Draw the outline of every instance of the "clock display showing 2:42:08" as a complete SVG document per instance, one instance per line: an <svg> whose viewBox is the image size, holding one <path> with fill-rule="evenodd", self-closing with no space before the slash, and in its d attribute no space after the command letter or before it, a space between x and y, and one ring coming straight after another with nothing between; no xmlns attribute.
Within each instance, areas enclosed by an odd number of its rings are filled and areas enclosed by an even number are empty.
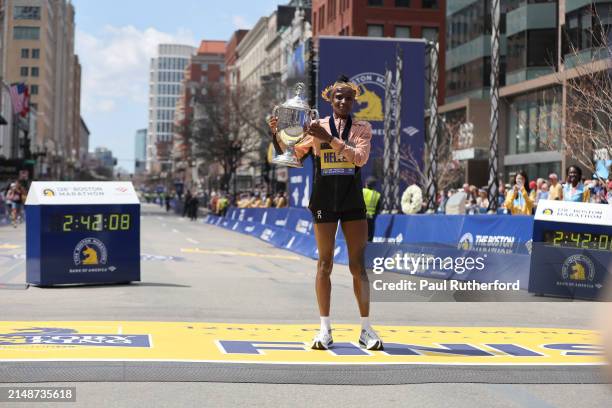
<svg viewBox="0 0 612 408"><path fill-rule="evenodd" d="M113 213L109 214L63 214L61 231L65 232L82 231L126 231L130 229L131 225L131 218L130 214Z"/></svg>

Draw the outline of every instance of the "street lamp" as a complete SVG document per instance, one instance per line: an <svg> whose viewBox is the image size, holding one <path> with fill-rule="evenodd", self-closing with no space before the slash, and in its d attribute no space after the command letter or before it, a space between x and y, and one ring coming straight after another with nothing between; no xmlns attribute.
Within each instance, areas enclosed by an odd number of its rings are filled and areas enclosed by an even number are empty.
<svg viewBox="0 0 612 408"><path fill-rule="evenodd" d="M242 148L242 144L240 140L234 140L231 146L232 160L232 168L234 180L233 183L233 192L234 202L236 202L237 194L237 171L239 156Z"/></svg>

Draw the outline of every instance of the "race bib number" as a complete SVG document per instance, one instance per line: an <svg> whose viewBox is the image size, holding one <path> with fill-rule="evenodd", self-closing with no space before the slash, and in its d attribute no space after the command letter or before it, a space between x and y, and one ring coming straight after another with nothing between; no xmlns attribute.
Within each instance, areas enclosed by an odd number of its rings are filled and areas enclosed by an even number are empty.
<svg viewBox="0 0 612 408"><path fill-rule="evenodd" d="M336 153L333 149L327 149L321 148L321 173L323 176L338 175L355 175L355 165L345 160L341 155Z"/></svg>

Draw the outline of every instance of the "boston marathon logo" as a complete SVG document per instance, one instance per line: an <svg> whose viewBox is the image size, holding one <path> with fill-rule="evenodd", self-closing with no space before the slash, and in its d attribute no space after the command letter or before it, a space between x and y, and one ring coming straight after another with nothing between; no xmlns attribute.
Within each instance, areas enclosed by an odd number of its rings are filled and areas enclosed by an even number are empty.
<svg viewBox="0 0 612 408"><path fill-rule="evenodd" d="M140 347L151 348L150 336L138 334L133 335L113 334L82 334L73 329L67 328L48 328L32 327L24 329L17 329L9 333L0 333L0 346L17 346L50 345L94 346L105 347Z"/></svg>
<svg viewBox="0 0 612 408"><path fill-rule="evenodd" d="M101 241L95 238L85 238L78 243L75 248L73 254L73 258L74 264L78 266L81 265L91 266L100 265L105 265L107 262L108 255L106 247Z"/></svg>
<svg viewBox="0 0 612 408"><path fill-rule="evenodd" d="M385 79L384 75L372 72L365 72L354 76L349 80L354 83L360 88L362 93L356 100L359 109L354 114L355 119L359 120L374 121L384 121L383 106L383 101L385 93ZM391 89L393 100L396 100L395 96L396 88L393 84ZM373 90L378 89L378 93Z"/></svg>
<svg viewBox="0 0 612 408"><path fill-rule="evenodd" d="M587 256L580 254L575 254L565 259L563 263L561 274L564 281L557 282L558 286L589 288L600 287L600 283L596 285L592 283L595 277L595 267L593 261Z"/></svg>
<svg viewBox="0 0 612 408"><path fill-rule="evenodd" d="M474 235L468 232L462 235L458 244L458 249L467 251L468 250L473 250L482 252L505 253L513 253L515 246L515 236L491 235Z"/></svg>

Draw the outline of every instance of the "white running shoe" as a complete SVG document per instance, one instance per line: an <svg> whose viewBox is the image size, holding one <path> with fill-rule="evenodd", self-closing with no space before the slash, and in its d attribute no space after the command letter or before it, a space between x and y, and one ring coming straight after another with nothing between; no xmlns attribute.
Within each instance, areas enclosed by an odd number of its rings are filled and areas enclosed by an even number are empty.
<svg viewBox="0 0 612 408"><path fill-rule="evenodd" d="M367 329L369 330L362 329L359 341L360 346L368 350L383 350L383 343L375 331L371 328Z"/></svg>
<svg viewBox="0 0 612 408"><path fill-rule="evenodd" d="M313 340L312 349L319 350L327 350L333 343L332 335L331 334L331 329L326 332L324 330L320 330Z"/></svg>

